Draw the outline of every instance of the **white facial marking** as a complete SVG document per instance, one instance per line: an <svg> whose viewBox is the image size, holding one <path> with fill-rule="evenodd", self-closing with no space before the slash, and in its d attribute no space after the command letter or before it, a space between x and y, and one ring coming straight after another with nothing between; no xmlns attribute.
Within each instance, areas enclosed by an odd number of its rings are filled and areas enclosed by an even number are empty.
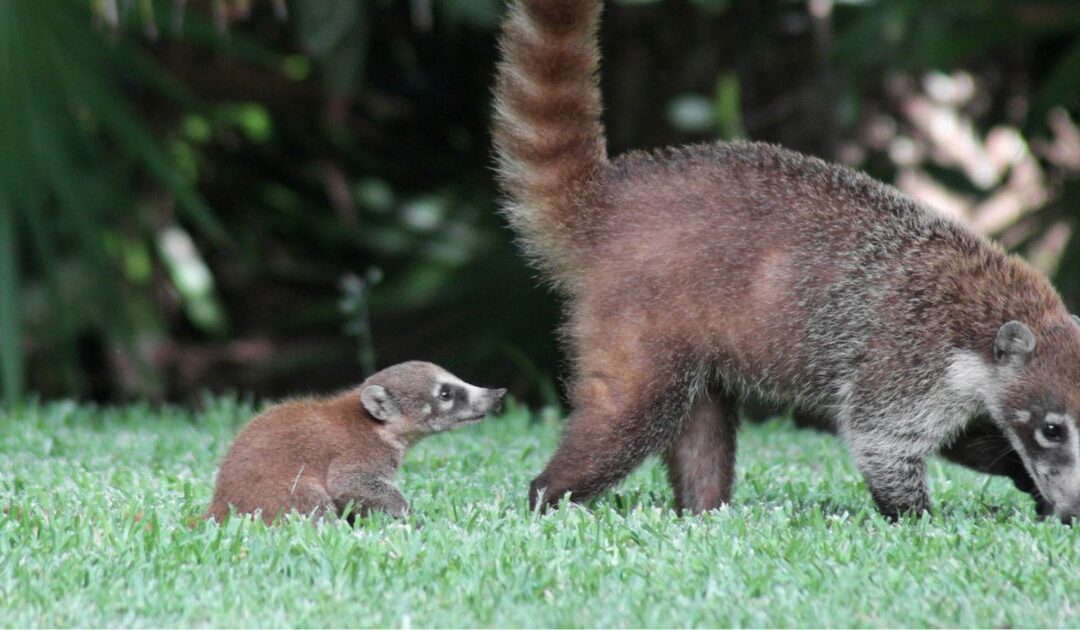
<svg viewBox="0 0 1080 630"><path fill-rule="evenodd" d="M1015 414L1015 418L1018 422L1027 424L1026 423L1030 421L1031 417L1030 412L1026 411L1017 411Z"/></svg>
<svg viewBox="0 0 1080 630"><path fill-rule="evenodd" d="M1046 422L1064 425L1067 439L1063 442L1051 442L1042 437L1040 428L1035 430L1035 441L1044 448L1061 448L1074 455L1072 462L1064 466L1056 467L1047 462L1041 460L1038 453L1027 453L1019 441L1010 439L1017 451L1024 455L1023 460L1043 496L1053 504L1057 513L1075 515L1080 508L1080 467L1075 456L1080 448L1080 436L1075 428L1075 420L1070 416L1063 414L1047 414Z"/></svg>
<svg viewBox="0 0 1080 630"><path fill-rule="evenodd" d="M441 374L436 380L432 393L433 397L436 401L436 405L439 410L444 412L452 408L454 401L452 389L450 398L444 399L440 396L445 386L453 384L446 378L446 374Z"/></svg>
<svg viewBox="0 0 1080 630"><path fill-rule="evenodd" d="M477 387L469 384L451 374L447 373L441 377L440 387L444 384L462 388L466 393L468 403L472 403L479 399L483 393L483 388Z"/></svg>
<svg viewBox="0 0 1080 630"><path fill-rule="evenodd" d="M1068 429L1071 423L1069 417L1063 414L1051 413L1046 415L1045 421L1049 424L1055 424L1063 426L1068 434L1069 442L1073 441L1075 431ZM1040 428L1034 432L1035 441L1043 448L1056 448L1063 445L1059 442L1055 442L1047 439Z"/></svg>

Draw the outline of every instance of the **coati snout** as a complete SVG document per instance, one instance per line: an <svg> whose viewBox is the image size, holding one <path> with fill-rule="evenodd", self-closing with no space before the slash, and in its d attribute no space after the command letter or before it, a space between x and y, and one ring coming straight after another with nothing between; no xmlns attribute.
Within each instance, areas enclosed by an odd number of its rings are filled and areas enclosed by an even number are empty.
<svg viewBox="0 0 1080 630"><path fill-rule="evenodd" d="M221 464L210 509L206 516L220 521L232 511L249 514L258 513L268 524L291 510L321 518L345 513L364 515L376 510L402 517L410 507L393 482L406 448L425 436L474 423L499 410L507 389L486 389L466 383L433 363L412 361L385 368L356 387L334 397L299 399L278 404L255 417L238 435Z"/></svg>

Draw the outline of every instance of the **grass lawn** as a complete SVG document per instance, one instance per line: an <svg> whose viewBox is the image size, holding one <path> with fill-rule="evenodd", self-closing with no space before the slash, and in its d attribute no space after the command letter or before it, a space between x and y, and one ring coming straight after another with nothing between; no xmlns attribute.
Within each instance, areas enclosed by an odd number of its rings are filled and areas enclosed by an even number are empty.
<svg viewBox="0 0 1080 630"><path fill-rule="evenodd" d="M796 429L786 420L747 426L741 431L739 480L734 505L704 516L679 518L670 509L671 497L662 468L652 462L587 509L568 506L540 518L525 507L526 486L554 448L558 433L555 423L530 424L526 412L512 408L504 417L421 443L409 453L400 483L415 512L402 523L378 517L354 529L342 523L316 528L301 519L270 529L248 519L187 527L207 506L217 462L251 408L216 399L197 412L141 407L98 409L67 404L32 405L0 414L0 624L7 626L864 626L1077 626L1080 622L1080 532L1056 523L1035 521L1031 502L1004 480L987 478L935 460L930 466L937 515L891 526L877 515L847 455L834 438Z"/></svg>

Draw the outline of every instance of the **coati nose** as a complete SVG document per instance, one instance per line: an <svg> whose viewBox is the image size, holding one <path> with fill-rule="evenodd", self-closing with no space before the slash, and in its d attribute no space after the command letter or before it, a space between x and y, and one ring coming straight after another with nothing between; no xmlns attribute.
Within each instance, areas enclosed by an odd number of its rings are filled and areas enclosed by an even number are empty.
<svg viewBox="0 0 1080 630"><path fill-rule="evenodd" d="M491 390L491 394L493 399L493 409L497 411L501 410L503 401L508 390L505 388L498 388L500 389Z"/></svg>

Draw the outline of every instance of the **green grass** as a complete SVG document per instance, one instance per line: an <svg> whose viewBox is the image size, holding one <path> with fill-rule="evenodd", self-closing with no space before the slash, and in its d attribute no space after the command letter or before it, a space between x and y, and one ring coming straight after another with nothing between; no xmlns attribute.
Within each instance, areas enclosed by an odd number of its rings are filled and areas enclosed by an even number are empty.
<svg viewBox="0 0 1080 630"><path fill-rule="evenodd" d="M0 415L0 622L7 626L763 626L1068 626L1080 623L1080 533L1061 524L1036 522L1030 501L1004 480L991 480L937 461L930 466L937 514L891 526L877 515L845 452L834 438L796 429L783 420L746 428L741 432L739 482L734 505L700 517L676 517L662 468L652 462L587 509L567 505L545 517L526 510L525 487L553 450L559 429L552 423L531 425L521 409L461 432L434 437L410 451L400 482L415 514L401 523L378 517L356 528L338 524L317 528L299 519L271 529L248 519L233 519L224 526L192 521L208 504L217 461L251 408L230 401L208 401L201 412L141 407L98 409L67 404L29 405Z"/></svg>

